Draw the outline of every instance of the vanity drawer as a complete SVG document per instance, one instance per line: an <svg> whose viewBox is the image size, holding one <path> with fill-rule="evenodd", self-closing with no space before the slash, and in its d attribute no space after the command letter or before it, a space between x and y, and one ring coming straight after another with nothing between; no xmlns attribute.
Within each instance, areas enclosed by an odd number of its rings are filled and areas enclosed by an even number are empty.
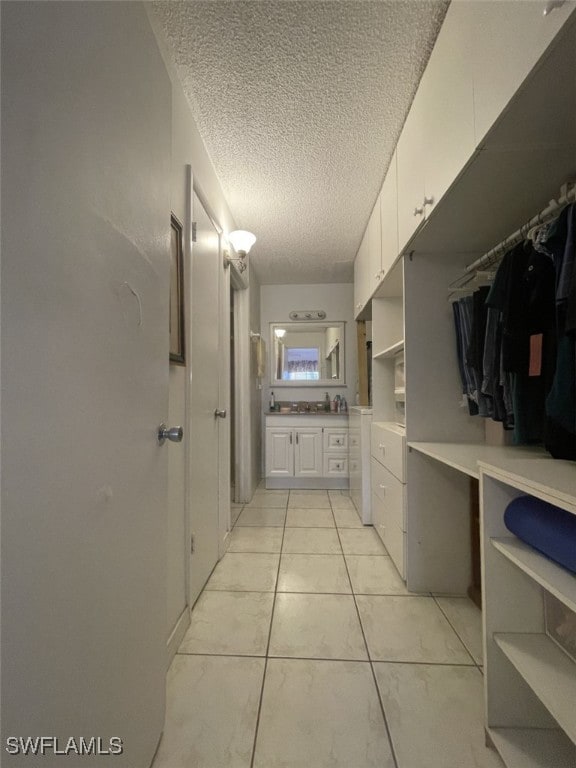
<svg viewBox="0 0 576 768"><path fill-rule="evenodd" d="M405 484L402 483L377 461L373 458L371 461L371 484L372 494L376 496L387 509L387 519L402 530L406 530L405 511Z"/></svg>
<svg viewBox="0 0 576 768"><path fill-rule="evenodd" d="M405 446L406 442L405 437L405 433L395 424L383 422L374 422L371 426L371 456L388 469L400 482L405 482Z"/></svg>
<svg viewBox="0 0 576 768"><path fill-rule="evenodd" d="M323 450L333 453L347 453L348 449L348 430L339 429L337 428L324 428L323 433Z"/></svg>
<svg viewBox="0 0 576 768"><path fill-rule="evenodd" d="M388 505L377 495L373 491L372 496L372 522L375 529L382 541L387 551L403 579L405 579L405 534L403 530L391 520Z"/></svg>
<svg viewBox="0 0 576 768"><path fill-rule="evenodd" d="M332 452L329 454L324 453L323 460L323 477L348 477L348 460L347 456Z"/></svg>

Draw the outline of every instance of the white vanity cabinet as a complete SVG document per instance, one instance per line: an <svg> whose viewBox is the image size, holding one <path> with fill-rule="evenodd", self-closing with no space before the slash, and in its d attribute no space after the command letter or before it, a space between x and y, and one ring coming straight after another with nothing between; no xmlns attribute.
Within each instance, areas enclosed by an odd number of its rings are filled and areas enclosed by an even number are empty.
<svg viewBox="0 0 576 768"><path fill-rule="evenodd" d="M265 475L267 488L340 489L348 487L348 422L347 415L296 414L276 415L266 415L265 444Z"/></svg>

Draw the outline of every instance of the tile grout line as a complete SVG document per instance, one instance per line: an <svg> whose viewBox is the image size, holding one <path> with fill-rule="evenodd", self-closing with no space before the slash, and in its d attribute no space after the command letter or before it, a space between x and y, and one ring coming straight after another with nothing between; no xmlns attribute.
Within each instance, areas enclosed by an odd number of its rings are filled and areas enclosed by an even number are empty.
<svg viewBox="0 0 576 768"><path fill-rule="evenodd" d="M381 710L386 733L390 747L393 763L395 768L399 768L399 765L396 753L382 698L379 689L372 659L361 618L356 598L356 594L354 588L350 575L347 560L343 553L344 562L352 593L352 595L357 615L369 662L373 680ZM338 526L336 526L337 534L342 547ZM336 524L336 519L332 505L331 498L330 502L335 522Z"/></svg>
<svg viewBox="0 0 576 768"><path fill-rule="evenodd" d="M480 669L480 666L469 649L467 645L456 628L453 624L448 615L443 609L441 605L438 602L436 596L432 595L433 600L458 638L461 643L472 660L474 666Z"/></svg>
<svg viewBox="0 0 576 768"><path fill-rule="evenodd" d="M282 537L275 584L270 622L267 645L264 660L264 667L257 714L250 765L250 768L254 767L255 756L261 716L264 690L265 686L269 657L269 653L276 602L278 591L278 584L280 571L282 560L282 550L286 527L286 521L290 495L289 491L285 509L284 524L282 530Z"/></svg>

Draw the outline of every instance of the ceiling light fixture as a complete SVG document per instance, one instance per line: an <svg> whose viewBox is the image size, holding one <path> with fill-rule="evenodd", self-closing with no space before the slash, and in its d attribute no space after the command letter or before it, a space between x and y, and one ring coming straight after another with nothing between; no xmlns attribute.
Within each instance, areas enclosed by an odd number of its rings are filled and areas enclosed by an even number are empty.
<svg viewBox="0 0 576 768"><path fill-rule="evenodd" d="M236 230L228 234L228 240L238 255L238 258L233 258L226 254L227 263L233 262L237 264L238 271L243 272L247 267L247 255L256 240L255 235L250 232L243 230Z"/></svg>
<svg viewBox="0 0 576 768"><path fill-rule="evenodd" d="M326 312L323 310L302 310L298 311L293 311L289 313L290 319L296 321L307 321L324 320L326 317Z"/></svg>

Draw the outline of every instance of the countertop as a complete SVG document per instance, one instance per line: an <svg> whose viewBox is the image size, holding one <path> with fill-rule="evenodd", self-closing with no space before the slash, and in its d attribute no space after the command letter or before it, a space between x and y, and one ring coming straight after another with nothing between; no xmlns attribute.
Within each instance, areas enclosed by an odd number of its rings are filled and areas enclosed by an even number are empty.
<svg viewBox="0 0 576 768"><path fill-rule="evenodd" d="M316 417L320 416L325 417L340 417L349 415L347 411L338 412L318 410L319 411L288 411L284 412L278 411L271 411L269 410L265 412L265 416L305 416Z"/></svg>

